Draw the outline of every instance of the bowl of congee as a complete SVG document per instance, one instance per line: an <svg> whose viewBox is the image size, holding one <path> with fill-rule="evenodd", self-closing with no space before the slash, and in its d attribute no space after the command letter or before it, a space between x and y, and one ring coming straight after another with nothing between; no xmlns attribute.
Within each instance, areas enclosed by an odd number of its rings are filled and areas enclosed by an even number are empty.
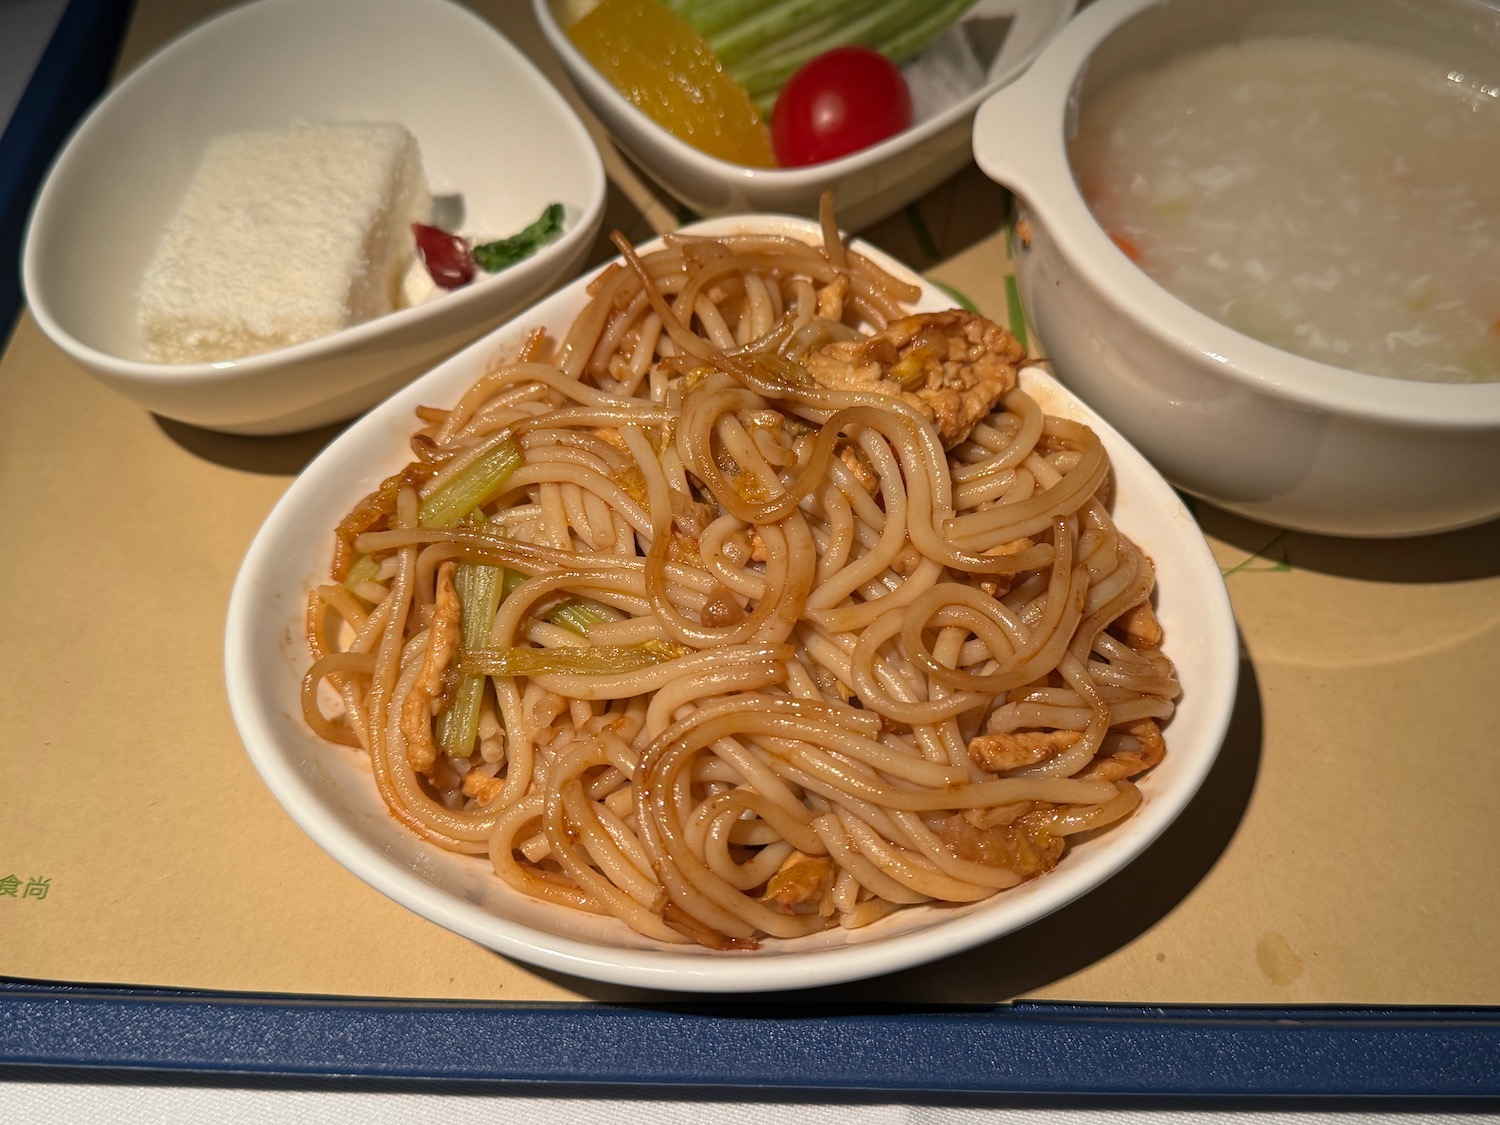
<svg viewBox="0 0 1500 1125"><path fill-rule="evenodd" d="M1100 0L1083 9L1017 82L989 98L976 117L973 148L981 169L1016 195L1013 248L1022 300L1042 351L1061 380L1121 430L1178 488L1252 519L1314 533L1364 537L1409 536L1466 527L1500 515L1500 6L1476 0Z"/></svg>

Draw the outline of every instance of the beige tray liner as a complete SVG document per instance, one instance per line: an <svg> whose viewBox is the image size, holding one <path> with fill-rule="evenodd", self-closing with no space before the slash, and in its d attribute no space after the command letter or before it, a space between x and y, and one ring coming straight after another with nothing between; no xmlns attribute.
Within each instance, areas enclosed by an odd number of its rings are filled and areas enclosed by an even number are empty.
<svg viewBox="0 0 1500 1125"><path fill-rule="evenodd" d="M440 929L369 889L319 850L269 796L242 749L226 708L221 655L226 602L243 550L293 475L333 431L285 439L235 439L160 422L102 387L53 347L24 314L0 363L0 522L10 578L0 626L0 893L0 977L301 994L526 1000L640 998L640 993L537 973ZM1096 893L1020 933L931 966L830 992L830 996L943 1003L1035 998L1131 1003L1500 1004L1497 958L1500 758L1494 751L1500 720L1500 524L1431 539L1359 545L1279 532L1202 505L1199 513L1227 579L1248 652L1245 689L1228 745L1201 798L1144 858ZM920 201L913 219L898 215L865 234L1005 320L1004 195L971 168ZM608 147L613 190L609 221L637 240L674 225L677 213ZM212 8L208 1L139 0L125 61ZM521 4L475 5L523 46L538 35Z"/></svg>

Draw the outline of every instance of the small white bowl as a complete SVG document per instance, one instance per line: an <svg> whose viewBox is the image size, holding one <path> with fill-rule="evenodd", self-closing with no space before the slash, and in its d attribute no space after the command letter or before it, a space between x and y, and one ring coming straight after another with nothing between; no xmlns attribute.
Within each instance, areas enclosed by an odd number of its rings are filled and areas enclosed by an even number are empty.
<svg viewBox="0 0 1500 1125"><path fill-rule="evenodd" d="M1082 103L1122 72L1160 63L1173 53L1255 34L1286 33L1342 36L1430 53L1494 86L1500 83L1500 9L1484 0L1372 0L1359 4L1277 0L1100 0L1084 8L1018 81L991 97L975 117L974 152L982 170L1017 194L1030 239L1016 240L1017 280L1029 319L1057 377L1113 423L1177 486L1245 516L1288 528L1344 536L1407 536L1460 528L1500 516L1500 384L1436 384L1365 375L1295 356L1235 332L1174 297L1131 262L1098 225L1078 187L1066 151Z"/></svg>
<svg viewBox="0 0 1500 1125"><path fill-rule="evenodd" d="M90 112L59 155L38 196L26 238L22 278L32 313L49 337L105 383L160 416L218 430L252 434L288 433L344 419L365 409L578 271L595 241L607 192L602 162L590 135L562 96L508 40L473 13L447 0L258 0L199 25L144 62ZM565 231L530 259L443 297L293 347L223 363L171 366L144 360L137 319L138 287L162 229L177 207L210 139L225 133L299 122L400 122L416 136L433 194L462 196L463 230L500 238L534 221L552 201L566 205Z"/></svg>
<svg viewBox="0 0 1500 1125"><path fill-rule="evenodd" d="M1219 569L1194 521L1170 487L1120 436L1039 369L1023 371L1023 383L1048 412L1083 421L1097 430L1113 461L1116 523L1152 558L1158 574L1157 608L1184 691L1166 730L1168 757L1139 781L1145 802L1132 817L1069 851L1055 871L980 903L957 908L918 907L898 912L858 931L837 930L796 940L767 939L754 954L663 945L638 935L617 921L526 899L499 880L486 859L450 854L409 834L387 813L363 755L318 740L301 720L300 685L308 660L303 639L306 590L325 579L333 530L348 508L408 461L416 406L454 402L501 354L514 354L532 329L541 326L558 339L587 300L582 278L407 387L351 426L302 473L269 516L246 555L229 606L225 646L228 695L241 738L262 777L286 810L321 847L366 883L430 920L516 960L585 978L645 988L700 992L759 992L824 985L875 976L947 956L1016 930L1090 891L1138 856L1187 805L1217 757L1236 695L1239 661L1236 629ZM690 232L750 231L818 240L817 224L798 218L757 216L713 219L687 228ZM924 284L920 310L949 309L951 298ZM921 279L865 243L857 248L900 276Z"/></svg>
<svg viewBox="0 0 1500 1125"><path fill-rule="evenodd" d="M840 221L847 229L860 229L895 211L951 176L971 159L971 126L978 104L1022 72L1072 15L1076 0L981 0L977 10L987 19L1011 21L1004 40L987 71L983 85L889 139L861 151L819 165L788 169L749 168L711 157L671 134L625 99L570 42L559 17L568 0L533 0L535 17L585 103L593 110L622 150L673 196L701 215L717 215L747 211L815 215L820 194L829 187L835 190Z"/></svg>

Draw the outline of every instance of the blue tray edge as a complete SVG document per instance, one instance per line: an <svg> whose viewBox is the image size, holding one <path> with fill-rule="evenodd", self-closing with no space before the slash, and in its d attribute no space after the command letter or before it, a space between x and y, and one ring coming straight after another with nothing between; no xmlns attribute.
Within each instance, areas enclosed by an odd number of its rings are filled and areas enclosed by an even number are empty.
<svg viewBox="0 0 1500 1125"><path fill-rule="evenodd" d="M185 1074L584 1084L982 1094L1322 1098L1500 1098L1500 1008L1154 1007L1026 1002L992 1007L925 1009L807 1002L602 1004L403 1001L228 994L0 981L0 1066L88 1068Z"/></svg>

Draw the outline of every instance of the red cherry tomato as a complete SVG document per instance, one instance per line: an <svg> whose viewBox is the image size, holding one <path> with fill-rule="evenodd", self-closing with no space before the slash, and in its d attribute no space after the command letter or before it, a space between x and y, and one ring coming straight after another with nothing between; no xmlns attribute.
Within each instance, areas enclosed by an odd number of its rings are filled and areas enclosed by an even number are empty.
<svg viewBox="0 0 1500 1125"><path fill-rule="evenodd" d="M801 166L827 161L868 147L907 128L913 119L910 91L897 66L878 52L864 46L837 47L808 61L791 76L779 95L772 114L772 146L779 163L784 166Z"/></svg>

